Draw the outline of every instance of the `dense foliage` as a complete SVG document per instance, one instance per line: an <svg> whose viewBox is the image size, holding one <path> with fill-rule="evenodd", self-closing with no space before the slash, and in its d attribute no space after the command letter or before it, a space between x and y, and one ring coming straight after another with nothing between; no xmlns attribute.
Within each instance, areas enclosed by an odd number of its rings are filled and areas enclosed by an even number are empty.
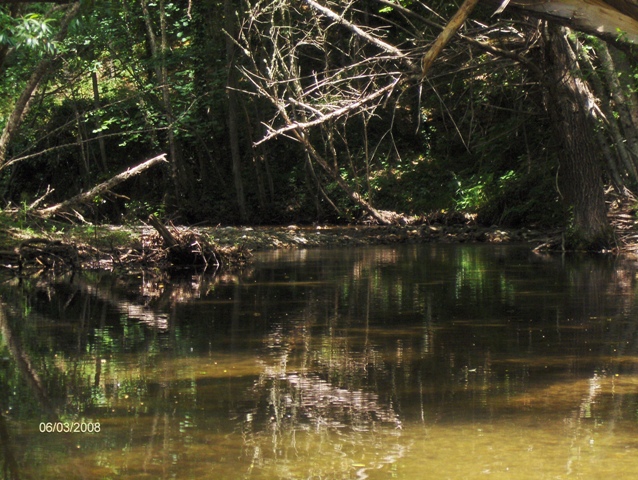
<svg viewBox="0 0 638 480"><path fill-rule="evenodd" d="M560 202L562 193L557 180L563 147L554 130L544 79L544 24L526 16L492 16L493 8L479 6L424 79L415 79L409 67L416 64L456 8L451 2L324 2L271 2L137 0L84 1L70 4L24 3L0 5L0 124L4 129L0 145L0 194L4 207L27 207L47 192L44 203L59 202L159 153L166 152L169 162L116 187L111 194L97 198L83 214L90 221L134 221L155 212L185 222L235 223L340 222L366 219L368 205L417 217L441 210L475 214L482 223L547 226L560 222L570 211ZM634 71L629 58L600 40L571 34L571 44L603 114L592 117L591 136L599 139L599 161L605 164L605 181L619 189L636 184L634 140L626 135L634 121ZM317 120L316 125L302 130L285 130L291 123ZM384 88L388 90L356 110L350 106ZM346 114L330 116L337 107L347 109ZM319 8L339 16L340 24ZM618 99L625 94L624 111ZM26 91L27 104L19 108ZM365 35L351 33L358 27Z"/></svg>

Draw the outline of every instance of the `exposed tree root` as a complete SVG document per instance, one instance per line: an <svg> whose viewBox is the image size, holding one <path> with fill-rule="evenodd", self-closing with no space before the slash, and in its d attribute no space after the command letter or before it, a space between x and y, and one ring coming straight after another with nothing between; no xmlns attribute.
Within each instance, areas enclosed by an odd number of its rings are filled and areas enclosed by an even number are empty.
<svg viewBox="0 0 638 480"><path fill-rule="evenodd" d="M611 188L608 188L605 193L605 200L607 208L607 216L613 231L615 244L610 250L606 250L602 253L629 254L638 255L638 200L632 192L625 188L620 194ZM535 252L546 251L565 251L565 231L560 231L546 237L534 250Z"/></svg>

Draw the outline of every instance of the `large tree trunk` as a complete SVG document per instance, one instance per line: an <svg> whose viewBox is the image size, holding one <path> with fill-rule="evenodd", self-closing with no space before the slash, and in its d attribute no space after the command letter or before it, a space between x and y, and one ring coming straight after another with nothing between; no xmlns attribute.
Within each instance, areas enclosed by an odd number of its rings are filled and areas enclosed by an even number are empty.
<svg viewBox="0 0 638 480"><path fill-rule="evenodd" d="M610 225L607 219L601 166L594 139L591 116L591 100L593 96L579 75L580 69L567 37L568 29L550 24L545 29L545 57L547 105L554 125L558 140L562 145L562 154L560 158L559 185L566 207L571 210L571 227L568 239L570 248L592 250L600 250L610 246L612 237Z"/></svg>

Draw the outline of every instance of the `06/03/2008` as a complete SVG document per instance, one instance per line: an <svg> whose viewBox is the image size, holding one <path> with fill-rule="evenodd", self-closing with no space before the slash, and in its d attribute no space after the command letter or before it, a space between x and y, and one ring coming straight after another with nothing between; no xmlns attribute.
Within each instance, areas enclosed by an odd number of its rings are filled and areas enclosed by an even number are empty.
<svg viewBox="0 0 638 480"><path fill-rule="evenodd" d="M65 422L50 422L46 423L42 422L39 425L39 431L42 433L99 433L101 429L100 422L73 422L69 423Z"/></svg>

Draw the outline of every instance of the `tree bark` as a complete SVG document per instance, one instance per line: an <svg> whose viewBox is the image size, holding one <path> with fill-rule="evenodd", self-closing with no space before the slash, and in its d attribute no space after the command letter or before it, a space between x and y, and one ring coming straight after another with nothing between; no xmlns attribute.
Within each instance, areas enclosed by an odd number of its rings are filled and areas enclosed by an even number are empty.
<svg viewBox="0 0 638 480"><path fill-rule="evenodd" d="M611 229L607 218L601 168L592 133L591 108L587 86L578 74L580 70L568 40L568 30L559 26L548 24L545 29L544 59L547 76L545 85L547 97L547 106L553 122L557 138L563 148L563 153L560 158L559 185L566 206L571 212L571 226L568 238L570 248L589 250L601 250L609 247L612 239Z"/></svg>

